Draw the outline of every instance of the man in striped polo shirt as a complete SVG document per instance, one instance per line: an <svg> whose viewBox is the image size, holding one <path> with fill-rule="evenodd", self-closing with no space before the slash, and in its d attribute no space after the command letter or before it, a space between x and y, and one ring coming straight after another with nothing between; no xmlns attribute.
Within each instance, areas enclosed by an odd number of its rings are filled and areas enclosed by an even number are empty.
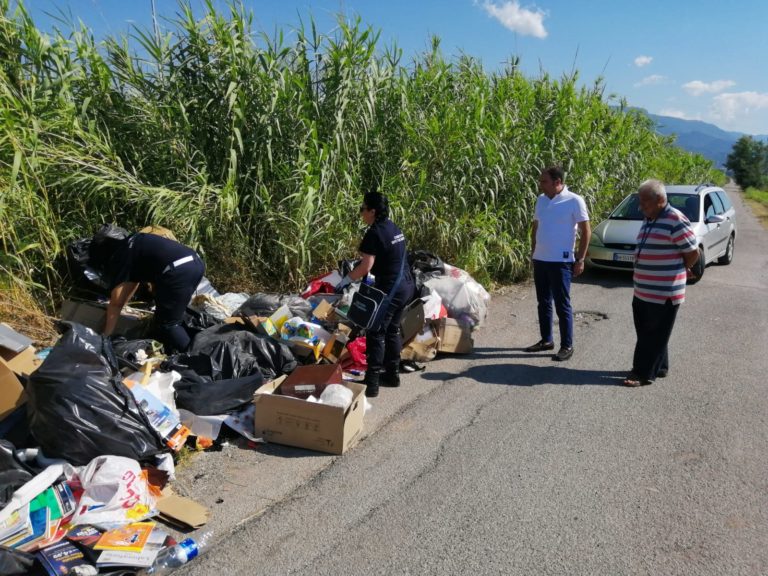
<svg viewBox="0 0 768 576"><path fill-rule="evenodd" d="M675 321L679 305L684 301L687 272L696 262L699 256L695 234L686 216L668 204L664 184L657 180L647 180L641 184L638 191L640 208L646 218L638 234L635 253L633 315L637 339L634 353L632 370L624 381L625 386L638 386L650 384L658 377L665 377L669 369L668 343Z"/></svg>

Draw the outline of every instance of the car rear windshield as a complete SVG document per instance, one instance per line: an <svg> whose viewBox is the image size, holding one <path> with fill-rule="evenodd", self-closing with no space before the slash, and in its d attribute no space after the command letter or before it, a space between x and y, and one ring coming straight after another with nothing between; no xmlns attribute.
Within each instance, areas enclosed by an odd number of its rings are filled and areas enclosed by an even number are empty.
<svg viewBox="0 0 768 576"><path fill-rule="evenodd" d="M682 194L668 194L668 202L674 207L684 213L691 222L695 222L699 221L699 204L700 200L698 195ZM610 218L616 220L643 220L644 217L639 206L639 196L635 193L624 199L611 215Z"/></svg>

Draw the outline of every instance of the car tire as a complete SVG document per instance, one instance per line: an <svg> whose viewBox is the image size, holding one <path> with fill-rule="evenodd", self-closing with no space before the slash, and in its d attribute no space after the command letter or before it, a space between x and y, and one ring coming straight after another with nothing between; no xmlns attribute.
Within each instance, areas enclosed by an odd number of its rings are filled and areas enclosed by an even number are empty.
<svg viewBox="0 0 768 576"><path fill-rule="evenodd" d="M695 284L700 281L704 274L705 268L706 267L705 260L703 249L700 246L699 251L699 257L697 261L694 265L691 270L693 276L688 278L687 283L690 285Z"/></svg>
<svg viewBox="0 0 768 576"><path fill-rule="evenodd" d="M731 263L733 259L735 238L734 239L734 235L730 235L728 243L726 249L725 254L719 258L717 262L722 265L727 265Z"/></svg>

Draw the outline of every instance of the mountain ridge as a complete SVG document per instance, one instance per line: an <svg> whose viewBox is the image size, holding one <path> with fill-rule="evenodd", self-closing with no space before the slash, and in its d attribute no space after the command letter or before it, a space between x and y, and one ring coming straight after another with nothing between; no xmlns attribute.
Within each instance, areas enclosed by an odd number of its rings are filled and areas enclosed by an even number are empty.
<svg viewBox="0 0 768 576"><path fill-rule="evenodd" d="M739 132L724 130L713 124L698 120L691 120L668 116L653 114L642 108L632 108L647 116L653 123L658 133L667 136L674 136L676 145L690 152L699 154L713 161L717 168L723 168L727 158L737 140L743 136L747 135L764 142L768 142L768 135L750 135Z"/></svg>

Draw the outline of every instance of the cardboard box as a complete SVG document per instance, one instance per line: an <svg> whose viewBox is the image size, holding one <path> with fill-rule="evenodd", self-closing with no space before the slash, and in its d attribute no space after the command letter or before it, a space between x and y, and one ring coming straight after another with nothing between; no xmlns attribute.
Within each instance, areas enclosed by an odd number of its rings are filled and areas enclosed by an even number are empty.
<svg viewBox="0 0 768 576"><path fill-rule="evenodd" d="M256 391L254 398L255 409L255 434L267 441L333 454L342 454L355 444L362 432L365 400L365 386L354 382L342 383L353 392L352 403L346 411L339 407L320 404L274 393L282 385L279 379L264 385Z"/></svg>
<svg viewBox="0 0 768 576"><path fill-rule="evenodd" d="M440 342L435 329L431 324L427 324L408 344L404 346L401 352L401 360L411 360L421 362L425 362L434 359L440 346Z"/></svg>
<svg viewBox="0 0 768 576"><path fill-rule="evenodd" d="M423 301L418 298L405 307L400 323L401 334L403 343L407 343L422 331L425 321L425 317Z"/></svg>
<svg viewBox="0 0 768 576"><path fill-rule="evenodd" d="M325 300L321 300L315 308L312 313L314 317L321 321L328 322L332 322L336 320L335 308L329 301Z"/></svg>
<svg viewBox="0 0 768 576"><path fill-rule="evenodd" d="M42 361L35 356L35 349L32 345L32 340L14 330L6 324L0 323L0 363L4 365L14 373L19 376L27 376L36 370Z"/></svg>
<svg viewBox="0 0 768 576"><path fill-rule="evenodd" d="M280 387L280 394L306 399L311 395L319 398L325 388L329 384L342 384L343 380L342 371L340 365L311 365L307 366L299 366L287 377Z"/></svg>
<svg viewBox="0 0 768 576"><path fill-rule="evenodd" d="M346 350L346 346L349 341L348 335L338 329L333 334L330 340L325 345L322 352L322 357L333 363L335 363L342 359Z"/></svg>
<svg viewBox="0 0 768 576"><path fill-rule="evenodd" d="M99 333L103 328L106 311L106 304L68 300L64 300L59 315L62 320L67 320L79 323ZM146 335L152 315L151 313L129 308L124 308L115 327L114 333L135 339L141 338Z"/></svg>
<svg viewBox="0 0 768 576"><path fill-rule="evenodd" d="M463 324L452 318L443 318L435 322L437 329L440 342L438 350L445 353L464 354L472 352L474 344L471 334L471 326Z"/></svg>
<svg viewBox="0 0 768 576"><path fill-rule="evenodd" d="M0 421L8 416L27 401L22 384L12 370L4 363L0 363Z"/></svg>
<svg viewBox="0 0 768 576"><path fill-rule="evenodd" d="M251 316L244 316L230 317L225 319L224 322L228 324L241 324L246 326L250 329L259 334L270 337L279 338L279 336L269 317L262 317L255 315Z"/></svg>

